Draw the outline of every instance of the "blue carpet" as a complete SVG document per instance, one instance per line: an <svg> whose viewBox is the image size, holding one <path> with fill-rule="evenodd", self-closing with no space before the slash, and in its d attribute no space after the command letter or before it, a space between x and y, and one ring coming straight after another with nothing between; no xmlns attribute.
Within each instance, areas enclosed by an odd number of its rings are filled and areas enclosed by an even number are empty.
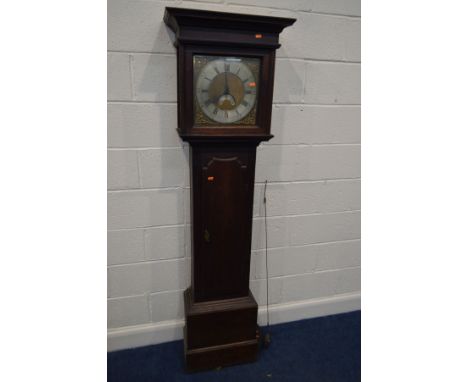
<svg viewBox="0 0 468 382"><path fill-rule="evenodd" d="M272 338L271 346L267 349L262 349L256 363L245 364L212 371L186 374L183 369L183 342L179 341L151 346L108 353L108 382L176 382L187 381L210 382L284 381L347 382L360 382L360 311L305 320L271 326L270 331Z"/></svg>

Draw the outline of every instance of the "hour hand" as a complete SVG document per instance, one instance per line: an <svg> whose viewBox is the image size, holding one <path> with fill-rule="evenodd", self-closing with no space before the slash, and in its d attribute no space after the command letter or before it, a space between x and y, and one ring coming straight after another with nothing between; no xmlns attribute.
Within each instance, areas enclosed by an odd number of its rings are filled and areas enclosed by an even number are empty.
<svg viewBox="0 0 468 382"><path fill-rule="evenodd" d="M207 108L210 104L214 103L212 104L217 104L220 96L218 97L214 97L208 98L204 103L206 107L207 105Z"/></svg>
<svg viewBox="0 0 468 382"><path fill-rule="evenodd" d="M222 95L218 96L214 96L210 98L209 98L205 101L204 102L205 106L209 106L211 103L216 104L218 103L219 99Z"/></svg>

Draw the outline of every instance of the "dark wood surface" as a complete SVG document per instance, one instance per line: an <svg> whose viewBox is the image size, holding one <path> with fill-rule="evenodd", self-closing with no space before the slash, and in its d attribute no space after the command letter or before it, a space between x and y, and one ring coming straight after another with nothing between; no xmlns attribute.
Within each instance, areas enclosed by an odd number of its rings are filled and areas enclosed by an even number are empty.
<svg viewBox="0 0 468 382"><path fill-rule="evenodd" d="M175 32L177 39L176 43L195 43L199 45L206 44L212 45L216 44L224 46L229 45L242 46L240 45L269 46L275 49L279 48L278 39L279 34L286 27L291 25L297 20L289 18L230 13L201 10L166 7L164 19L165 23ZM260 39L255 36L260 33L264 36Z"/></svg>
<svg viewBox="0 0 468 382"><path fill-rule="evenodd" d="M250 264L253 194L256 148L256 144L227 144L206 143L191 145L192 168L193 243L196 260L193 265L192 280L195 302L244 296L248 295Z"/></svg>
<svg viewBox="0 0 468 382"><path fill-rule="evenodd" d="M177 48L178 114L178 132L182 139L189 141L203 139L243 138L256 140L258 142L270 139L271 110L272 106L275 62L275 52L279 45L279 33L286 27L294 23L296 19L197 10L167 7L164 18L165 23L174 31L176 39L174 43ZM210 55L256 57L261 59L256 126L251 127L241 126L194 127L193 92L193 55Z"/></svg>
<svg viewBox="0 0 468 382"><path fill-rule="evenodd" d="M258 339L238 342L211 347L202 348L191 350L185 349L185 357L186 371L190 372L213 369L213 368L229 366L237 364L253 362L257 360L258 348Z"/></svg>
<svg viewBox="0 0 468 382"><path fill-rule="evenodd" d="M259 141L271 139L270 130L273 90L275 51L270 49L232 47L228 48L222 47L187 45L178 46L178 78L180 79L178 89L178 131L182 139L191 142L193 137L197 138L225 140L240 137L250 138ZM254 57L260 59L260 78L257 99L257 109L256 126L234 125L227 126L219 125L211 127L200 127L194 126L193 71L193 55L199 55L209 55Z"/></svg>
<svg viewBox="0 0 468 382"><path fill-rule="evenodd" d="M270 131L275 63L275 51L279 46L279 33L286 27L295 23L293 19L195 10L167 7L164 22L176 33L174 43L177 48L178 130L181 138L191 144L190 164L191 168L192 277L192 286L185 291L184 302L186 325L184 329L185 359L187 371L194 371L245 362L251 362L256 359L259 341L257 322L258 306L249 289L253 197L255 174L256 148L261 141L266 141L272 138ZM194 127L193 70L193 55L255 57L260 59L260 70L257 93L257 110L255 126L217 125L206 127Z"/></svg>
<svg viewBox="0 0 468 382"><path fill-rule="evenodd" d="M185 360L187 371L193 371L213 368L246 362L251 362L256 359L259 343L259 338L257 322L258 305L250 292L247 296L237 298L214 300L203 302L194 302L191 287L184 292L184 305L186 320L186 325L184 329L184 338Z"/></svg>

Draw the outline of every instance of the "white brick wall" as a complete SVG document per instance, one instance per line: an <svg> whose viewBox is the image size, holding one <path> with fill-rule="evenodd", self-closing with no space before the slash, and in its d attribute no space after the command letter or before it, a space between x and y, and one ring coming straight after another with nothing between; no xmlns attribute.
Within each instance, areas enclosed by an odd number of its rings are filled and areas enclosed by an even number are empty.
<svg viewBox="0 0 468 382"><path fill-rule="evenodd" d="M176 131L176 60L172 34L162 21L165 5L291 17L297 18L295 25L285 30L281 36L282 46L277 53L272 130L275 138L259 147L256 174L252 246L251 288L260 305L266 304L266 292L263 182L268 179L268 244L270 280L269 289L270 303L277 304L356 292L360 289L360 0L224 0L180 1L110 0L108 7L108 189L108 327L117 328L183 318L182 291L189 285L190 255L189 178L188 147L179 140Z"/></svg>

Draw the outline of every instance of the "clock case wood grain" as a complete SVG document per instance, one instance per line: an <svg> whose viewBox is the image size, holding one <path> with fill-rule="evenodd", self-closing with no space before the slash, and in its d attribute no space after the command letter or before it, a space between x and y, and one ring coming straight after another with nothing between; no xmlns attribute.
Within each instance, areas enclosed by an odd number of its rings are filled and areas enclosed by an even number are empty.
<svg viewBox="0 0 468 382"><path fill-rule="evenodd" d="M258 352L259 334L257 323L258 305L249 289L250 262L253 198L255 171L256 149L259 143L273 138L270 132L275 60L275 51L280 47L279 34L286 27L294 23L296 19L195 10L166 7L164 21L175 34L174 44L177 48L178 132L181 138L190 143L192 248L191 285L184 293L184 303L186 324L184 330L185 365L189 372L239 363L255 361ZM205 55L255 57L260 58L260 82L257 92L257 117L255 126L218 125L206 127L194 127L193 55Z"/></svg>

